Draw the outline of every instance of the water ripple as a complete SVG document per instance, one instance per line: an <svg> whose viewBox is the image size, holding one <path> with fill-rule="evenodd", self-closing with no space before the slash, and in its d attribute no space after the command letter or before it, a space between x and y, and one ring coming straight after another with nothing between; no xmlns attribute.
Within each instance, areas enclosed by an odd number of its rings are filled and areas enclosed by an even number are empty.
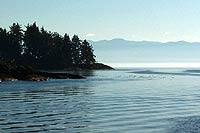
<svg viewBox="0 0 200 133"><path fill-rule="evenodd" d="M115 133L119 132L154 133L167 132L172 133L179 132L183 132L187 133L192 132L199 132L200 130L199 124L200 120L200 95L199 84L200 80L198 76L184 75L174 75L173 79L166 74L163 79L159 74L149 77L143 76L141 77L140 73L129 73L120 71L118 76L115 71L111 72L96 72L101 75L96 77L91 77L85 80L58 80L39 83L23 82L9 83L11 84L4 83L0 85L1 92L0 95L0 132L10 132L14 133L29 132L79 132L84 133L107 132L111 132ZM111 75L110 77L103 79L101 78L106 76ZM151 78L155 80L148 80Z"/></svg>

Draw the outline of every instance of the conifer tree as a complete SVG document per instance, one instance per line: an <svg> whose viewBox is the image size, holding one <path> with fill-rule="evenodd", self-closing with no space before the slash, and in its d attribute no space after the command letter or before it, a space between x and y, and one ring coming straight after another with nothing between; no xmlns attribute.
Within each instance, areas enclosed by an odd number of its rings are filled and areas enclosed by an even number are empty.
<svg viewBox="0 0 200 133"><path fill-rule="evenodd" d="M23 31L21 26L17 23L13 23L13 24L14 25L10 26L9 37L9 53L10 59L17 63L21 60L22 49L23 35Z"/></svg>
<svg viewBox="0 0 200 133"><path fill-rule="evenodd" d="M24 32L21 26L17 23L13 23L8 32L4 29L0 28L0 60L3 61L15 63L19 65L28 65L34 68L45 69L50 69L81 68L88 68L95 63L95 57L93 53L94 52L92 46L85 40L81 41L77 35L74 35L71 40L68 34L62 36L56 32L48 32L42 27L41 29L37 26L35 22L32 25L28 24Z"/></svg>

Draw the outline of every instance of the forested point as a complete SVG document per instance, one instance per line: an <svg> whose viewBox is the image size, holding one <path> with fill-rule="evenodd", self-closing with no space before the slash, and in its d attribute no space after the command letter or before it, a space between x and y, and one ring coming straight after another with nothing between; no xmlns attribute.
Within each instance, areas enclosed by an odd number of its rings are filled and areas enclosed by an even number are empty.
<svg viewBox="0 0 200 133"><path fill-rule="evenodd" d="M10 26L8 32L6 29L0 28L0 62L4 62L14 64L16 65L29 66L36 69L74 69L78 68L83 69L91 68L92 65L96 63L93 47L85 40L80 40L76 34L71 39L67 33L63 36L56 32L47 31L44 27L38 27L35 21L33 24L29 24L25 27L25 31L20 24L14 23Z"/></svg>

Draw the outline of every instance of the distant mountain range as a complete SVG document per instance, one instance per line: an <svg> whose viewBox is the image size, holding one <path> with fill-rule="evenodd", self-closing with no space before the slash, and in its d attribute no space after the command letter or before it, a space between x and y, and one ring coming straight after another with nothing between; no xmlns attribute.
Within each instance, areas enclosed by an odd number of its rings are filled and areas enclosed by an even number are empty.
<svg viewBox="0 0 200 133"><path fill-rule="evenodd" d="M152 63L178 62L200 62L200 43L198 42L193 42L193 43L182 41L174 42L160 43L162 42L141 41L130 41L122 39L115 39L111 40L91 41L90 42L94 48L94 52L97 57L98 62L111 63Z"/></svg>

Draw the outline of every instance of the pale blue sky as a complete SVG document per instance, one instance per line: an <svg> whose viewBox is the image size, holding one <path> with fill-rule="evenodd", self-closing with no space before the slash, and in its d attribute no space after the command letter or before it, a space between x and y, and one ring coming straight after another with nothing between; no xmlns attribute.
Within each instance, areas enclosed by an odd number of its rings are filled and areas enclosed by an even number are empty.
<svg viewBox="0 0 200 133"><path fill-rule="evenodd" d="M190 41L200 41L200 0L0 0L0 27L7 27L14 22L18 22L24 25L36 21L39 26L43 26L49 30L56 31L63 35L66 31L69 35L78 34L82 39L97 40L118 38L122 38L130 40L143 40L160 41L164 42L169 41L177 41L181 40Z"/></svg>

